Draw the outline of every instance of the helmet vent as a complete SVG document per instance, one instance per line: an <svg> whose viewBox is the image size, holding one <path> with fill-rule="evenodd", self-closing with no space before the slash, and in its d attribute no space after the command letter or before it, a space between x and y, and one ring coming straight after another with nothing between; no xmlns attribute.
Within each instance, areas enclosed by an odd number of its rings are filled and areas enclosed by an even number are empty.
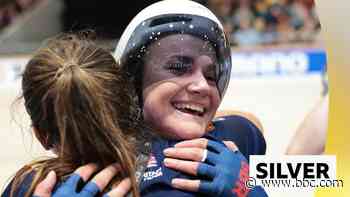
<svg viewBox="0 0 350 197"><path fill-rule="evenodd" d="M151 24L150 22L150 27L152 27L165 24L171 23L182 22L186 22L186 23L191 21L192 19L190 17L182 16L174 16L164 17L165 16L152 20Z"/></svg>

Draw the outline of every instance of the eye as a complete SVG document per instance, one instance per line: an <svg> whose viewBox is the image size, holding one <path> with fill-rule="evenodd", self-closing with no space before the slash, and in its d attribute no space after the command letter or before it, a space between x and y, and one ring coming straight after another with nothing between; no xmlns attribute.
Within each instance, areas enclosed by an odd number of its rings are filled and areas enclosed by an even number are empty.
<svg viewBox="0 0 350 197"><path fill-rule="evenodd" d="M212 75L205 75L205 77L207 81L208 84L214 86L216 86L216 81L217 83L216 77Z"/></svg>
<svg viewBox="0 0 350 197"><path fill-rule="evenodd" d="M191 64L186 64L182 62L176 62L172 63L168 63L165 67L167 69L171 72L177 75L179 75L189 72L191 69Z"/></svg>
<svg viewBox="0 0 350 197"><path fill-rule="evenodd" d="M205 72L204 75L206 79L210 82L216 82L217 79L216 74L214 70L215 69L210 69L210 70Z"/></svg>
<svg viewBox="0 0 350 197"><path fill-rule="evenodd" d="M208 81L212 81L215 82L216 81L216 77L211 75L206 76L205 77Z"/></svg>

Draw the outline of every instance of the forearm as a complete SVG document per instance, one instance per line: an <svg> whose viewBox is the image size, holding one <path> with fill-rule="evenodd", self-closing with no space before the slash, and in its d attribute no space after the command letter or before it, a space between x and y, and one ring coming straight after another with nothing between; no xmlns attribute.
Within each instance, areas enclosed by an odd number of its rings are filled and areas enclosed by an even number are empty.
<svg viewBox="0 0 350 197"><path fill-rule="evenodd" d="M328 109L329 103L328 105L329 100L327 96L310 112L299 127L291 141L287 149L287 154L321 154L324 152L324 148L326 140L327 131L328 123Z"/></svg>

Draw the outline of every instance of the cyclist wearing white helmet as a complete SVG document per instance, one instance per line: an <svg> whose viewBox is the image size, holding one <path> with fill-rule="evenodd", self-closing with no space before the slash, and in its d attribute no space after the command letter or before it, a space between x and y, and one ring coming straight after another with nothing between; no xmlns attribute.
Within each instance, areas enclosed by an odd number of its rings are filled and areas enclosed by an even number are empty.
<svg viewBox="0 0 350 197"><path fill-rule="evenodd" d="M235 115L211 122L225 93L229 81L231 66L230 46L223 32L222 26L213 13L200 4L187 0L165 0L151 5L140 12L130 23L121 37L114 54L134 83L139 102L143 110L143 119L148 126L162 138L152 142L152 152L145 172L140 180L142 196L195 196L199 195L220 196L267 196L261 188L250 190L244 186L244 182L248 175L248 167L246 159L250 154L265 154L265 142L258 126L243 116ZM232 141L236 143L243 155L238 151L236 146ZM223 144L223 140L231 141Z"/></svg>

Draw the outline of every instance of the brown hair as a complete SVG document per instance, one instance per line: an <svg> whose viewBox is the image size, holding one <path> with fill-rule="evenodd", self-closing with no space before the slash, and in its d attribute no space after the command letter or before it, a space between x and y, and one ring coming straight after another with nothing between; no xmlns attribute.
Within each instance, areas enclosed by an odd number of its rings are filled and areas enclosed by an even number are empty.
<svg viewBox="0 0 350 197"><path fill-rule="evenodd" d="M25 103L25 107L32 121L36 137L46 149L54 149L58 157L35 162L24 167L17 173L14 180L11 194L13 195L16 189L28 174L34 172L34 178L26 196L31 196L36 185L53 169L56 173L60 182L78 167L88 163L93 162L103 167L116 162L121 165L121 178L130 177L132 181L132 192L134 196L139 196L135 177L136 159L136 147L131 145L137 141L135 137L141 129L141 124L136 119L139 105L133 101L133 95L129 92L132 88L128 79L109 51L96 46L86 34L62 34L48 40L45 46L37 51L26 66L23 75L22 84L23 96Z"/></svg>

